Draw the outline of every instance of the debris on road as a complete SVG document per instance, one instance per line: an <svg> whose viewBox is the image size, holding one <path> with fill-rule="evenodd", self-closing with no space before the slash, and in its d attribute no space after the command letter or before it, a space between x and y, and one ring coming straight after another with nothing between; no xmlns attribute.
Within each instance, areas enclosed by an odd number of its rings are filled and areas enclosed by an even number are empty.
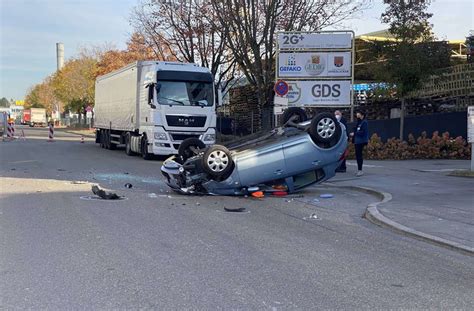
<svg viewBox="0 0 474 311"><path fill-rule="evenodd" d="M257 198L263 198L264 196L264 192L262 191L258 191L251 193L251 196Z"/></svg>
<svg viewBox="0 0 474 311"><path fill-rule="evenodd" d="M96 195L103 199L108 200L117 200L122 198L115 193L108 193L104 190L100 189L97 185L93 185L92 188L92 192Z"/></svg>
<svg viewBox="0 0 474 311"><path fill-rule="evenodd" d="M131 183L127 183L123 186L125 186L125 188L131 189L133 186Z"/></svg>
<svg viewBox="0 0 474 311"><path fill-rule="evenodd" d="M333 198L333 195L331 194L322 194L321 193L320 198L328 199L329 198Z"/></svg>
<svg viewBox="0 0 474 311"><path fill-rule="evenodd" d="M242 207L238 208L223 207L225 208L223 209L227 212L244 212L246 209Z"/></svg>

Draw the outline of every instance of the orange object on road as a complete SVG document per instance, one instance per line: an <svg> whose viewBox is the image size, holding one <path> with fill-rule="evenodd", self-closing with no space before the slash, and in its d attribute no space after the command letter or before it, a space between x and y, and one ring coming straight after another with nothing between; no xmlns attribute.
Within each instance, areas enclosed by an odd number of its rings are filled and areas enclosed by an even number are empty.
<svg viewBox="0 0 474 311"><path fill-rule="evenodd" d="M273 195L278 196L285 196L289 194L285 191L276 191L272 193Z"/></svg>
<svg viewBox="0 0 474 311"><path fill-rule="evenodd" d="M264 195L263 191L258 191L251 193L251 196L257 198L263 198L264 196Z"/></svg>

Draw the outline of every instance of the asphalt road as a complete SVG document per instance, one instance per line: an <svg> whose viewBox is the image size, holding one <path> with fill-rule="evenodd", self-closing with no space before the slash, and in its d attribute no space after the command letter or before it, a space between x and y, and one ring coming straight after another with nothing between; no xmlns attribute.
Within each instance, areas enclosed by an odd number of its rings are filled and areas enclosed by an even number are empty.
<svg viewBox="0 0 474 311"><path fill-rule="evenodd" d="M57 131L55 142L47 142L47 129L25 129L27 141L0 142L1 169L0 214L0 309L98 309L126 308L177 309L381 309L393 308L470 309L474 304L474 258L430 244L402 236L374 225L361 218L366 204L377 199L364 194L322 186L309 189L299 197L262 199L219 197L188 197L169 193L159 172L160 161L145 161L140 158L126 156L123 150L111 151L101 149L89 139L82 145L79 136ZM119 202L89 200L90 181L127 197ZM230 213L222 211L224 206L245 207L245 213ZM318 199L318 195L330 191L335 195L334 199ZM134 187L126 189L124 183L131 183Z"/></svg>

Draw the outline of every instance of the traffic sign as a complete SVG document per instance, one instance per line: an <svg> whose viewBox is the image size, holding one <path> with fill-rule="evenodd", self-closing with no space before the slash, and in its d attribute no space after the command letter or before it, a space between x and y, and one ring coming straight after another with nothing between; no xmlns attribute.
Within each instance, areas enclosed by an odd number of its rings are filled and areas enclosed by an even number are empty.
<svg viewBox="0 0 474 311"><path fill-rule="evenodd" d="M284 96L288 93L289 89L289 84L282 80L280 80L276 82L274 89L275 93L280 96Z"/></svg>

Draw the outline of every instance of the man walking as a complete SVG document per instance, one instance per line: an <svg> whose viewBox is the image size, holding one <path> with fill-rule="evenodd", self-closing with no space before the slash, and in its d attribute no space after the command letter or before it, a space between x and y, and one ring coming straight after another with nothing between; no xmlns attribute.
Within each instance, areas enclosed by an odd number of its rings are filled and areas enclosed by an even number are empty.
<svg viewBox="0 0 474 311"><path fill-rule="evenodd" d="M356 114L357 120L357 124L355 128L353 133L351 133L351 137L352 137L355 148L355 152L357 161L358 170L355 176L359 177L363 175L363 151L364 147L368 144L369 137L368 130L368 123L365 117L365 113L359 110Z"/></svg>
<svg viewBox="0 0 474 311"><path fill-rule="evenodd" d="M342 124L343 124L346 129L346 134L348 134L347 126L347 122L345 118L342 115L341 111L337 110L333 113L335 114L335 118ZM344 159L336 170L337 173L345 173L347 168L346 167L346 160Z"/></svg>

